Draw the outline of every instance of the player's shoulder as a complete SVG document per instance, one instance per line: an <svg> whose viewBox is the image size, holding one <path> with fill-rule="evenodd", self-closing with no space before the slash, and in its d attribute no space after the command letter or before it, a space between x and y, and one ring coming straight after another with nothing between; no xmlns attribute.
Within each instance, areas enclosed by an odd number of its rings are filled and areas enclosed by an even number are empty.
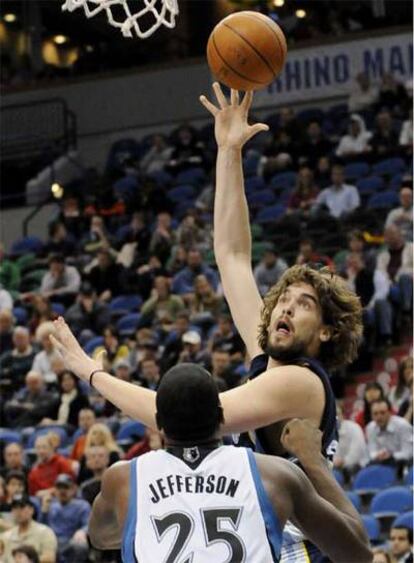
<svg viewBox="0 0 414 563"><path fill-rule="evenodd" d="M266 376L276 379L289 381L290 384L294 385L296 384L301 386L322 388L323 385L319 376L309 365L303 364L288 364L270 368L266 371Z"/></svg>
<svg viewBox="0 0 414 563"><path fill-rule="evenodd" d="M103 486L110 486L117 483L122 483L124 479L129 478L131 467L133 463L133 459L132 461L119 461L115 463L108 468L106 470L103 477Z"/></svg>

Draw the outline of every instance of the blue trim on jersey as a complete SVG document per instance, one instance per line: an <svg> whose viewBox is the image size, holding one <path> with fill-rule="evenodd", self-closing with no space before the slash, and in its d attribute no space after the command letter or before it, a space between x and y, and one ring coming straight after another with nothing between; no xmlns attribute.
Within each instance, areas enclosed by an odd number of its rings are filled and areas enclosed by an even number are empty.
<svg viewBox="0 0 414 563"><path fill-rule="evenodd" d="M130 477L129 481L130 483L128 507L127 515L125 520L122 544L122 561L125 563L136 563L137 560L135 554L135 537L137 522L137 457L130 462Z"/></svg>
<svg viewBox="0 0 414 563"><path fill-rule="evenodd" d="M275 512L268 496L265 490L257 465L254 453L251 449L246 449L248 457L251 472L254 482L262 514L266 529L268 539L274 554L279 561L281 551L282 541L282 529L278 518Z"/></svg>

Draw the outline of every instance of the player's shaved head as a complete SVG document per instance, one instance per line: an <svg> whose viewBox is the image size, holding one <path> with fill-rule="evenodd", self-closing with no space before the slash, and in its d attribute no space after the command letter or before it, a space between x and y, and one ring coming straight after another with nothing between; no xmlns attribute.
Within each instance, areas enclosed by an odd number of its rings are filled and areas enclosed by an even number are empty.
<svg viewBox="0 0 414 563"><path fill-rule="evenodd" d="M208 371L196 364L182 363L172 368L163 376L157 392L156 401L157 412L156 416L159 428L163 430L167 438L182 442L199 442L214 437L220 425L223 421L223 415L216 383Z"/></svg>

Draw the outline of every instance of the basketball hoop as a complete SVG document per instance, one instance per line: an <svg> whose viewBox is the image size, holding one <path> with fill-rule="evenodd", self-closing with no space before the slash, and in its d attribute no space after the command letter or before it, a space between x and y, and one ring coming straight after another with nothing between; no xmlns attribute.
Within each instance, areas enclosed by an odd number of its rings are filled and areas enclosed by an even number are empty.
<svg viewBox="0 0 414 563"><path fill-rule="evenodd" d="M126 37L133 38L135 33L138 38L144 39L150 36L162 25L171 29L175 27L175 19L179 12L177 0L134 0L137 4L142 6L138 13L132 14L130 6L133 3L126 0L66 0L62 6L62 10L72 12L80 7L84 7L84 12L87 18L91 18L104 11L107 17L108 23L112 26L121 30L122 34ZM125 18L121 21L116 21L111 10L114 6L123 8ZM155 22L144 30L142 23L142 19L149 15Z"/></svg>

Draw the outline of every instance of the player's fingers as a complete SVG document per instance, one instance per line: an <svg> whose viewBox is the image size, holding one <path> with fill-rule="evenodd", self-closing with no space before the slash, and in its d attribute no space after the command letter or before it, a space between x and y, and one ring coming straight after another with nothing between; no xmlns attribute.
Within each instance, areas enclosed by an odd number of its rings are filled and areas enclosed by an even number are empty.
<svg viewBox="0 0 414 563"><path fill-rule="evenodd" d="M218 108L213 104L204 96L203 95L199 97L199 99L203 106L214 116L219 112Z"/></svg>
<svg viewBox="0 0 414 563"><path fill-rule="evenodd" d="M231 105L234 106L238 106L239 104L239 94L238 90L232 89L231 90Z"/></svg>
<svg viewBox="0 0 414 563"><path fill-rule="evenodd" d="M219 83L214 81L213 85L213 89L215 93L217 100L219 104L222 109L228 107L228 103L222 91Z"/></svg>
<svg viewBox="0 0 414 563"><path fill-rule="evenodd" d="M99 351L96 357L96 361L100 366L102 369L104 365L104 361L107 355L106 350L102 350L100 351Z"/></svg>
<svg viewBox="0 0 414 563"><path fill-rule="evenodd" d="M253 136L260 132L269 130L269 126L265 124L261 123L257 123L250 127L251 136Z"/></svg>
<svg viewBox="0 0 414 563"><path fill-rule="evenodd" d="M50 333L49 338L52 344L59 352L63 352L64 348L62 344L56 339L54 335L51 334Z"/></svg>
<svg viewBox="0 0 414 563"><path fill-rule="evenodd" d="M252 103L253 97L253 92L251 91L247 91L245 94L243 99L240 105L243 109L243 110L247 112L250 108Z"/></svg>

